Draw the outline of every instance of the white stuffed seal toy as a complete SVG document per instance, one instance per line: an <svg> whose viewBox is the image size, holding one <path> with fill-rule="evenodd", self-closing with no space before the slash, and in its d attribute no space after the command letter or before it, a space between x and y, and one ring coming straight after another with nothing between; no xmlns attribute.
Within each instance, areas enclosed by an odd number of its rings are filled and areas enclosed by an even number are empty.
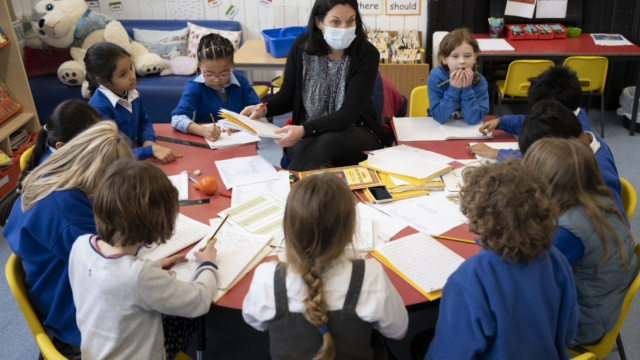
<svg viewBox="0 0 640 360"><path fill-rule="evenodd" d="M89 10L84 0L40 0L33 5L32 12L32 27L37 37L45 43L58 48L70 48L70 53L73 59L62 64L59 68L57 73L61 82L73 86L82 85L85 81L85 67L83 59L87 49L95 43L106 41L117 44L131 54L136 73L141 76L158 73L162 70L164 63L163 59L158 55L150 52L138 42L130 41L128 34L120 22L106 15Z"/></svg>

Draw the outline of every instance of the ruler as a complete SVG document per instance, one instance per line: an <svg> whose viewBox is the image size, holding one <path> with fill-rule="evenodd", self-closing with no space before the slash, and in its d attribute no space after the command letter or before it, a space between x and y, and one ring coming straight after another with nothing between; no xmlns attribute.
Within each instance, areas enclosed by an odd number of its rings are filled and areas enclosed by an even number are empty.
<svg viewBox="0 0 640 360"><path fill-rule="evenodd" d="M156 136L156 140L164 141L174 143L190 146L199 147L203 148L210 149L209 145L205 143L192 142L192 141L178 139L161 136Z"/></svg>
<svg viewBox="0 0 640 360"><path fill-rule="evenodd" d="M179 201L179 206L184 206L195 205L211 203L209 198L203 198L205 199L189 200L185 200Z"/></svg>

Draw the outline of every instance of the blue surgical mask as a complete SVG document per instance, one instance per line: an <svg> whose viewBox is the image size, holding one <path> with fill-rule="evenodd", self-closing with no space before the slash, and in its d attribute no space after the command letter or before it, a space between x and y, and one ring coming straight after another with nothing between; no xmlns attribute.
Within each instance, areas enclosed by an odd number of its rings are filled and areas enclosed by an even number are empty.
<svg viewBox="0 0 640 360"><path fill-rule="evenodd" d="M336 50L343 50L349 47L350 45L356 37L355 32L357 27L346 28L342 28L326 27L325 25L324 39L330 47Z"/></svg>

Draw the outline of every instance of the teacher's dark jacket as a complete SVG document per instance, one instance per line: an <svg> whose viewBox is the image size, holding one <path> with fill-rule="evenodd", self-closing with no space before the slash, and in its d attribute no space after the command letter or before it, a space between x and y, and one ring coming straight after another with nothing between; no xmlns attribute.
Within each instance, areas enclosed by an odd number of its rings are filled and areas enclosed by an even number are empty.
<svg viewBox="0 0 640 360"><path fill-rule="evenodd" d="M350 55L351 58L346 80L344 100L340 108L332 113L311 121L304 122L305 137L317 136L329 132L338 132L346 130L350 126L363 126L370 130L382 145L382 134L378 125L375 107L371 99L377 75L380 56L378 51L369 41L363 41L362 47L357 56ZM292 125L299 125L305 114L302 97L303 81L303 63L301 46L308 36L306 33L299 36L294 42L287 58L282 87L269 101L267 107L267 116L281 115L293 110L293 118Z"/></svg>

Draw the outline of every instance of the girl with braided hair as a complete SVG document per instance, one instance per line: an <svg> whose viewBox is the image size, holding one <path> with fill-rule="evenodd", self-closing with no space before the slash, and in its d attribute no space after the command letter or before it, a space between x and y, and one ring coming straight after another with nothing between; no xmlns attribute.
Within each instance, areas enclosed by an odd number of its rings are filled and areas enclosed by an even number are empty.
<svg viewBox="0 0 640 360"><path fill-rule="evenodd" d="M239 72L232 70L233 66L234 47L231 41L217 34L212 33L204 36L200 39L197 52L198 68L198 76L188 81L177 108L171 112L173 129L186 133L198 135L212 141L218 140L222 130L218 126L208 127L202 126L197 123L209 123L212 115L216 121L220 120L218 113L221 108L230 110L239 113L247 106L259 104L260 100L247 79Z"/></svg>
<svg viewBox="0 0 640 360"><path fill-rule="evenodd" d="M256 270L248 293L243 302L243 317L248 324L261 331L269 330L271 359L364 359L385 358L385 350L379 335L400 340L405 335L408 325L408 315L401 298L387 277L380 263L373 259L365 260L354 260L351 244L356 228L356 211L353 196L347 186L337 177L331 174L319 174L304 179L292 189L288 199L283 222L287 263L272 262L261 264Z"/></svg>

